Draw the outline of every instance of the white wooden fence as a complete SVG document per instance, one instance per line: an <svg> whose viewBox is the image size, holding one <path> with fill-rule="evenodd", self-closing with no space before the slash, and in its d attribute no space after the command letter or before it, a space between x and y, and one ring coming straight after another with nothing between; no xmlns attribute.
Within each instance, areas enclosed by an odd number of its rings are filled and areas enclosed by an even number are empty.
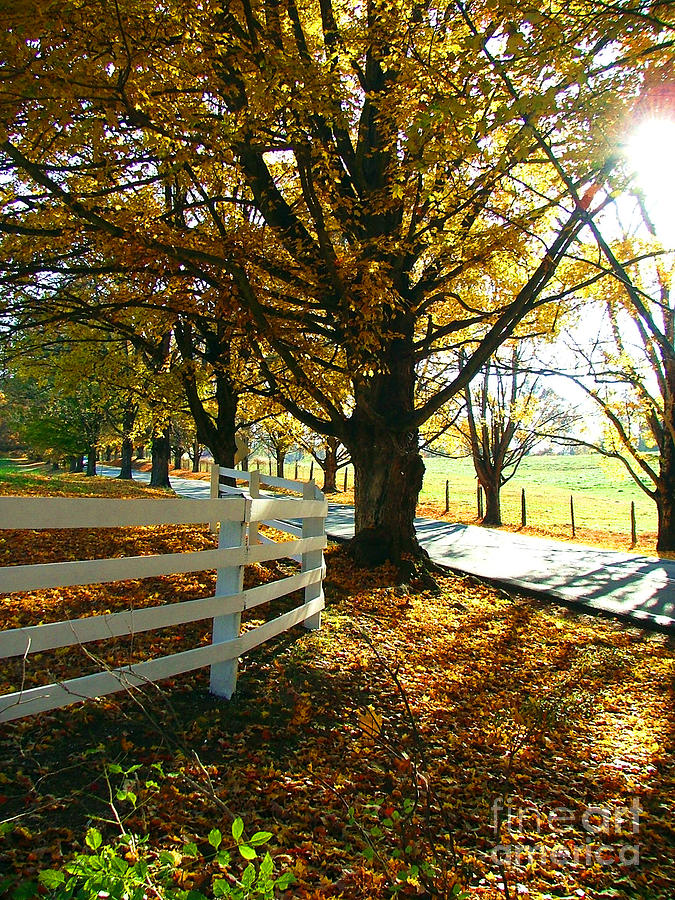
<svg viewBox="0 0 675 900"><path fill-rule="evenodd" d="M95 528L189 523L220 522L218 549L183 553L0 567L0 594L119 581L216 568L217 572L215 595L190 601L0 631L0 658L27 657L35 653L212 618L212 644L166 656L39 687L22 689L0 696L0 721L7 721L146 684L210 665L210 690L218 696L231 697L236 687L238 657L301 622L308 628L318 628L324 603L323 589L326 501L313 483L302 487L303 498L255 498L246 492L209 500L131 500L0 497L0 529ZM297 556L303 561L300 573L243 591L243 575L246 564ZM301 589L305 591L302 605L246 632L240 633L241 613ZM300 540L257 543L258 523L295 518L302 521Z"/></svg>
<svg viewBox="0 0 675 900"><path fill-rule="evenodd" d="M251 497L257 499L261 497L261 487L278 488L302 495L304 500L325 499L313 481L301 482L265 474L261 469L247 471L222 467L214 464L211 468L211 488L210 495L212 499L228 495L241 495L242 487L229 485L228 481L244 482ZM307 521L301 527L291 522L276 518L259 523L298 537L307 537L316 535L318 526L325 532L325 522L320 524ZM258 522L249 525L249 542L274 543L271 539L258 533ZM300 556L294 554L290 557L300 561ZM212 523L212 530L215 530L215 523Z"/></svg>

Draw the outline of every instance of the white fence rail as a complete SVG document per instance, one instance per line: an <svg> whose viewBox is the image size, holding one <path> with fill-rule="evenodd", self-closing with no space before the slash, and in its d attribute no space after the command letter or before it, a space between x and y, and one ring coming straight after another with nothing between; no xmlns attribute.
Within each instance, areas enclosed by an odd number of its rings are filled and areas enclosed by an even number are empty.
<svg viewBox="0 0 675 900"><path fill-rule="evenodd" d="M261 487L279 488L302 495L304 499L313 499L317 496L323 498L323 494L318 489L313 482L300 482L266 474L260 470L245 471L213 465L211 471L211 498L215 499L230 494L241 495L243 488L227 483L234 481L244 482L247 491L252 498L261 498ZM275 519L267 519L261 523L277 530L299 537L307 536L301 527L284 519L285 513L280 507ZM258 533L258 523L253 523L249 530L249 539L251 543L274 543L271 539ZM294 553L291 558L301 562L301 557Z"/></svg>
<svg viewBox="0 0 675 900"><path fill-rule="evenodd" d="M0 658L19 657L27 659L31 654L208 619L213 619L212 644L174 654L52 684L17 691L0 696L0 722L66 706L83 699L102 696L210 665L210 690L218 696L231 697L236 687L238 657L301 622L307 628L320 628L323 594L326 500L313 484L296 486L304 498L258 498L246 492L209 500L130 500L0 497L0 529L91 528L220 522L218 549L183 553L0 567L0 594L109 582L217 568L216 595L190 601L0 631ZM301 572L248 590L242 590L245 565L289 557L301 559ZM241 634L241 613L301 589L305 591L302 605ZM301 538L289 541L257 543L257 524L286 518L302 520Z"/></svg>

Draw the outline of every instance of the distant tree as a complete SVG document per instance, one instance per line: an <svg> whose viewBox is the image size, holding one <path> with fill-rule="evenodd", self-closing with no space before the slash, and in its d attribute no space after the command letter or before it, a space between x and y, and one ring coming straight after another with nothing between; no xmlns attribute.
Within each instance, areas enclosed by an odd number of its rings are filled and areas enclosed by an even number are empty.
<svg viewBox="0 0 675 900"><path fill-rule="evenodd" d="M275 412L270 411L267 416L258 423L256 430L256 434L261 444L275 457L275 472L278 477L284 477L284 467L286 456L297 444L296 434L297 424L293 418L282 409Z"/></svg>
<svg viewBox="0 0 675 900"><path fill-rule="evenodd" d="M116 366L114 349L105 342L93 338L90 332L77 326L61 327L19 336L6 344L5 350L8 368L15 374L12 403L15 419L20 432L32 447L54 458L69 456L75 468L79 468L79 458L87 456L87 475L95 475L99 444L108 424L116 419L119 410L117 389L112 379Z"/></svg>
<svg viewBox="0 0 675 900"><path fill-rule="evenodd" d="M472 458L478 481L485 493L485 511L482 524L488 526L502 526L500 495L501 488L514 477L523 459L541 441L543 434L549 437L566 436L577 419L553 391L522 367L522 347L515 345L496 356L486 365L477 381L465 389L465 418L459 419L455 426L462 436Z"/></svg>
<svg viewBox="0 0 675 900"><path fill-rule="evenodd" d="M64 390L63 385L57 385L48 374L42 373L39 379L34 376L13 378L8 391L8 403L11 408L10 419L22 442L33 452L56 463L67 461L71 471L82 471L82 458L87 455L87 475L96 475L97 446L104 419L100 404L100 393L96 385L88 382L71 390Z"/></svg>
<svg viewBox="0 0 675 900"><path fill-rule="evenodd" d="M203 445L199 441L197 437L195 437L192 443L187 450L191 463L192 472L197 474L200 470L200 461L202 453L204 449Z"/></svg>
<svg viewBox="0 0 675 900"><path fill-rule="evenodd" d="M296 429L296 438L299 447L309 454L323 473L323 484L321 489L325 495L338 492L337 475L340 470L349 464L350 458L348 451L337 438L316 435L301 426Z"/></svg>
<svg viewBox="0 0 675 900"><path fill-rule="evenodd" d="M26 447L19 435L15 416L13 415L12 388L13 379L7 372L0 382L0 451L4 452L23 451Z"/></svg>

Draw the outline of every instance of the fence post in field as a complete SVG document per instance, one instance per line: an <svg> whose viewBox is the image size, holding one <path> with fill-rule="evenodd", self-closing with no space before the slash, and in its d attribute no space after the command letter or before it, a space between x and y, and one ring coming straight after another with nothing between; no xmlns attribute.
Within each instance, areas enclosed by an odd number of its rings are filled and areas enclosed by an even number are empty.
<svg viewBox="0 0 675 900"><path fill-rule="evenodd" d="M313 480L314 465L314 460L312 460L310 464L309 478L309 482Z"/></svg>
<svg viewBox="0 0 675 900"><path fill-rule="evenodd" d="M482 519L484 517L483 498L483 494L482 487L479 482L477 485L477 514L479 519Z"/></svg>
<svg viewBox="0 0 675 900"><path fill-rule="evenodd" d="M250 471L249 494L252 499L260 499L260 471L258 469ZM248 529L248 534L249 546L253 546L258 543L258 534L259 522L250 522Z"/></svg>
<svg viewBox="0 0 675 900"><path fill-rule="evenodd" d="M525 488L521 488L521 527L525 527L527 524L527 514L526 495Z"/></svg>
<svg viewBox="0 0 675 900"><path fill-rule="evenodd" d="M573 495L570 495L570 503L571 525L571 529L572 537L576 537L575 525L574 504Z"/></svg>
<svg viewBox="0 0 675 900"><path fill-rule="evenodd" d="M445 485L445 508L444 512L448 514L449 508L449 480L446 480Z"/></svg>
<svg viewBox="0 0 675 900"><path fill-rule="evenodd" d="M210 668L210 692L216 696L230 699L235 692L239 659L235 658L212 664ZM247 521L250 517L250 500L247 500L244 521L221 521L218 545L219 549L245 546L247 526ZM215 596L220 597L229 596L243 591L244 565L218 569ZM239 636L241 623L241 612L236 612L214 617L212 631L212 644L233 640Z"/></svg>
<svg viewBox="0 0 675 900"><path fill-rule="evenodd" d="M634 501L631 501L631 536L632 546L637 546L637 537L636 518L635 505Z"/></svg>
<svg viewBox="0 0 675 900"><path fill-rule="evenodd" d="M302 517L302 539L324 535L325 526L324 519ZM315 550L302 554L301 571L305 572L323 566L323 550ZM323 590L323 581L306 586L304 593L304 599L305 603L322 596ZM303 484L303 500L312 500L321 499L322 495L312 480ZM321 628L321 611L319 611L303 622L305 629L314 630Z"/></svg>
<svg viewBox="0 0 675 900"><path fill-rule="evenodd" d="M348 476L348 470L346 466L345 468L343 486L343 492L347 492Z"/></svg>
<svg viewBox="0 0 675 900"><path fill-rule="evenodd" d="M219 464L215 463L211 465L210 494L210 499L216 499L219 497L220 485L220 468ZM212 533L216 533L218 529L218 525L217 521L210 521L209 528Z"/></svg>

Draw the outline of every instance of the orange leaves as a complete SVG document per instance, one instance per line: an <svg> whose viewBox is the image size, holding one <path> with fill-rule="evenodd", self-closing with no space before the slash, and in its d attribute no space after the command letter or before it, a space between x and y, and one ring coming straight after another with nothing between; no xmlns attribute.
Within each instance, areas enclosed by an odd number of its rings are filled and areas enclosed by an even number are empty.
<svg viewBox="0 0 675 900"><path fill-rule="evenodd" d="M357 711L357 719L358 725L362 732L364 737L364 742L368 744L373 744L382 733L383 719L381 715L376 711L372 705Z"/></svg>
<svg viewBox="0 0 675 900"><path fill-rule="evenodd" d="M493 803L504 798L503 841L543 848L545 859L507 872L514 897L515 881L532 896L552 894L565 882L570 896L597 894L618 884L645 894L675 878L671 852L675 775L671 686L675 668L674 655L663 640L500 592L465 577L440 578L441 595L404 593L396 584L396 569L356 570L343 552L328 551L325 626L318 632L293 631L246 655L234 699L229 704L209 698L206 671L178 677L132 697L119 696L34 717L7 727L0 736L0 819L21 816L21 829L0 837L0 850L11 871L33 878L42 862L72 857L91 817L111 820L106 772L126 827L148 837L152 845L182 853L186 842L203 842L212 829L229 829L222 805L244 817L247 834L266 829L275 834L269 846L277 868L292 871L297 880L287 898L375 900L391 895L383 866L375 856L368 862L364 829L394 879L400 876L403 896L420 896L419 872L433 860L418 803L431 791L438 800L430 813L445 820L435 833L451 883L457 868L472 897L500 897L494 861ZM0 604L0 624L116 609L207 594L214 580L208 575L123 584L103 595L79 589L37 593ZM650 869L619 868L620 852L631 828L598 837L613 862L603 867L573 861L586 836L581 819L586 806L628 809L634 796L641 803L639 842ZM157 547L199 550L213 540L204 529L132 529L99 535L107 550L151 552ZM20 553L47 559L73 551L99 556L96 534L72 533L66 543L46 535L18 535ZM168 633L172 650L186 649L208 635L208 622L200 635L181 628ZM75 661L66 654L40 658L58 676ZM154 654L156 638L135 637L133 653ZM251 584L268 579L272 570L256 565L246 575ZM457 848L456 867L447 848L446 833ZM570 857L552 857L554 847L565 847ZM199 885L197 873L190 872L185 887ZM396 673L415 722L391 674ZM11 555L12 533L0 551Z"/></svg>
<svg viewBox="0 0 675 900"><path fill-rule="evenodd" d="M311 721L313 713L312 701L309 693L305 692L298 697L295 703L292 717L289 724L296 727L306 725Z"/></svg>

